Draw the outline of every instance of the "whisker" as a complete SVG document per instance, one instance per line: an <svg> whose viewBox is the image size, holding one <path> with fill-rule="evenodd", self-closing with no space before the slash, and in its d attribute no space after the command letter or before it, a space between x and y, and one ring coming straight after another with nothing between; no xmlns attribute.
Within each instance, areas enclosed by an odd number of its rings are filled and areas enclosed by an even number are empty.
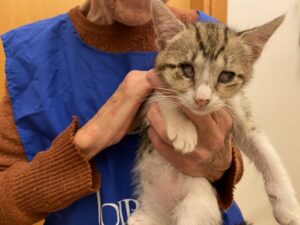
<svg viewBox="0 0 300 225"><path fill-rule="evenodd" d="M170 106L163 108L168 111L169 110L175 110L180 109L181 106L182 108L182 104L171 104L173 105L168 105Z"/></svg>
<svg viewBox="0 0 300 225"><path fill-rule="evenodd" d="M146 101L147 100L151 101L152 102L156 100L160 100L158 99L160 98L166 98L171 99L172 97L177 98L177 95L167 95L169 96L163 95L157 95L157 93L152 93L150 94L146 97L139 100L137 103L142 103ZM153 100L154 98L155 100Z"/></svg>
<svg viewBox="0 0 300 225"><path fill-rule="evenodd" d="M155 89L160 90L171 92L179 94L178 93L178 91L166 88L162 88L160 87Z"/></svg>
<svg viewBox="0 0 300 225"><path fill-rule="evenodd" d="M174 98L177 99L177 96L151 96L153 97L149 98L149 102L153 103L151 102L162 101L174 101Z"/></svg>

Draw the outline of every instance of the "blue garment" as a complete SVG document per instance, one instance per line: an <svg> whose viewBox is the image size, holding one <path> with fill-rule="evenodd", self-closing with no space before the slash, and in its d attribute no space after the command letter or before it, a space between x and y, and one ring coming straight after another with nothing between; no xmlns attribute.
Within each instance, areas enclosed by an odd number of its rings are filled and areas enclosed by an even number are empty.
<svg viewBox="0 0 300 225"><path fill-rule="evenodd" d="M210 16L200 11L197 11L198 16L199 20L199 21L204 22L210 22L219 23L219 21L213 17Z"/></svg>
<svg viewBox="0 0 300 225"><path fill-rule="evenodd" d="M95 49L82 41L74 28L68 15L64 14L51 19L41 21L12 31L2 36L6 57L6 72L8 87L11 99L15 121L26 156L30 161L40 151L48 148L55 137L63 131L71 122L73 114L79 117L79 122L82 126L90 119L115 91L127 73L132 70L148 70L152 68L156 54L155 52L144 52L110 53ZM138 207L138 203L132 196L131 176L130 174L138 147L139 135L131 135L126 137L119 143L102 152L93 160L101 173L103 183L99 194L92 194L77 201L67 208L51 214L46 218L46 225L94 225L103 224L108 225L125 224L129 215ZM241 214L235 204L224 216L224 225L234 225L243 221Z"/></svg>

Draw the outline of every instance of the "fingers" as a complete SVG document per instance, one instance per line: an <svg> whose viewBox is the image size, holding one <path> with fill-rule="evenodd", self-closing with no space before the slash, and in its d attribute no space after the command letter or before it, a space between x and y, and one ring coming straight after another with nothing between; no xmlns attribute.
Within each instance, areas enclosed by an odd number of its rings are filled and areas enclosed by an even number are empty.
<svg viewBox="0 0 300 225"><path fill-rule="evenodd" d="M226 132L231 129L233 120L229 112L224 108L221 109L210 114L208 114L200 116L195 114L188 109L185 108L184 112L187 115L190 120L196 124L201 124L214 127L217 125L224 133L228 133Z"/></svg>
<svg viewBox="0 0 300 225"><path fill-rule="evenodd" d="M228 140L232 125L232 119L229 113L224 109L214 112L211 114L204 115L202 116L196 115L189 110L185 108L185 112L188 117L196 126L198 134L198 143L213 153L220 151L224 147L226 140Z"/></svg>
<svg viewBox="0 0 300 225"><path fill-rule="evenodd" d="M217 153L214 157L212 161L212 165L213 163L216 169L217 168L218 170L223 172L227 170L230 166L232 161L232 148L230 143L227 143L222 150Z"/></svg>
<svg viewBox="0 0 300 225"><path fill-rule="evenodd" d="M159 77L156 73L154 69L148 71L147 75L147 79L150 85L158 91L163 94L167 96L170 96L171 99L176 100L176 98L174 98L174 91L171 90L165 87L165 86Z"/></svg>
<svg viewBox="0 0 300 225"><path fill-rule="evenodd" d="M229 135L230 132L232 127L233 120L229 112L224 108L221 109L221 110L214 112L211 114L212 118L216 123L218 126L220 130L223 134ZM227 141L227 138L226 139Z"/></svg>
<svg viewBox="0 0 300 225"><path fill-rule="evenodd" d="M165 158L169 161L175 164L173 159L177 157L174 157L174 156L176 153L172 147L163 141L160 137L160 136L153 127L150 127L148 130L148 135L155 149Z"/></svg>
<svg viewBox="0 0 300 225"><path fill-rule="evenodd" d="M195 166L198 165L198 161L195 160L195 157L192 157L193 153L186 154L184 155L181 153L175 150L172 146L167 143L166 143L161 139L159 134L151 127L148 130L148 135L156 151L158 151L162 157L166 159L169 162L176 168L182 172L191 176L203 176L203 173L202 173L198 171L202 169L202 167Z"/></svg>
<svg viewBox="0 0 300 225"><path fill-rule="evenodd" d="M163 85L161 81L157 75L157 74L154 69L152 69L148 71L146 75L147 80L152 87L156 88L163 87Z"/></svg>
<svg viewBox="0 0 300 225"><path fill-rule="evenodd" d="M208 127L214 128L216 125L216 123L212 117L211 114L201 115L197 115L190 111L189 109L185 108L184 107L184 111L187 116L195 125L199 125L200 126L210 128Z"/></svg>
<svg viewBox="0 0 300 225"><path fill-rule="evenodd" d="M215 154L223 148L227 139L226 135L230 134L228 129L231 125L231 119L228 113L221 111L219 116L212 117L211 115L199 116L189 113L189 117L193 119L197 128L198 136L198 144L197 148L201 149L201 157L204 160L211 158L213 154ZM157 103L154 103L150 105L147 115L147 118L153 128L160 137L165 143L171 144L167 134L166 122L161 112ZM196 152L195 154L200 154Z"/></svg>
<svg viewBox="0 0 300 225"><path fill-rule="evenodd" d="M196 115L190 112L187 113L187 114L190 120L196 125L198 136L198 147L206 149L209 152L203 152L206 158L222 149L224 145L224 138L225 136L221 131L218 126L218 125L214 120L210 114L209 114L202 116Z"/></svg>
<svg viewBox="0 0 300 225"><path fill-rule="evenodd" d="M226 170L230 164L230 162L226 162L226 165L220 165L223 163L223 159L221 155L220 155L213 160L208 161L204 160L201 151L195 151L191 153L185 154L175 151L173 147L163 141L151 126L148 130L148 135L153 145L155 150L159 152L159 153L164 159L172 164L176 168L182 172L190 176L197 177L206 177L209 181L214 182L221 178ZM226 166L225 170L223 168Z"/></svg>
<svg viewBox="0 0 300 225"><path fill-rule="evenodd" d="M194 151L187 154L183 154L177 151L169 144L163 141L153 127L148 128L148 135L153 145L154 149L158 151L162 157L166 159L169 162L176 168L182 172L190 176L197 177L205 177L212 182L214 182L221 178L226 170L230 167L232 158L232 154L230 145L227 146L219 152L215 154L208 150L204 148L198 148Z"/></svg>

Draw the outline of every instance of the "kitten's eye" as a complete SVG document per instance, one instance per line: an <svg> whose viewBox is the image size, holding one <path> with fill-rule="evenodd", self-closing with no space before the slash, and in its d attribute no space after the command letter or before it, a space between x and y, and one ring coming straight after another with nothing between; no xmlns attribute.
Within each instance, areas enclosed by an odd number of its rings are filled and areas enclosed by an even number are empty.
<svg viewBox="0 0 300 225"><path fill-rule="evenodd" d="M192 65L188 64L182 64L180 65L184 75L188 78L193 78L194 76L194 69Z"/></svg>
<svg viewBox="0 0 300 225"><path fill-rule="evenodd" d="M231 81L235 76L236 74L234 72L228 71L222 71L219 76L218 78L218 82L222 83L226 83Z"/></svg>

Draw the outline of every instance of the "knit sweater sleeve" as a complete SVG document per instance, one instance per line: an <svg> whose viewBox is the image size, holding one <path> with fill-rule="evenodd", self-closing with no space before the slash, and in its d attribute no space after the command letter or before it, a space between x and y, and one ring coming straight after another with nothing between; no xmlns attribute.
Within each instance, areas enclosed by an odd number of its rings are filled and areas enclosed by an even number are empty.
<svg viewBox="0 0 300 225"><path fill-rule="evenodd" d="M74 135L78 128L78 123L75 117L72 123L53 142L50 148L37 154L31 162L27 162L23 149L14 121L10 99L7 90L0 104L0 206L0 225L6 225L19 224L26 225L30 225L44 218L50 213L66 207L76 200L99 189L99 174L83 156L77 146L73 144Z"/></svg>

